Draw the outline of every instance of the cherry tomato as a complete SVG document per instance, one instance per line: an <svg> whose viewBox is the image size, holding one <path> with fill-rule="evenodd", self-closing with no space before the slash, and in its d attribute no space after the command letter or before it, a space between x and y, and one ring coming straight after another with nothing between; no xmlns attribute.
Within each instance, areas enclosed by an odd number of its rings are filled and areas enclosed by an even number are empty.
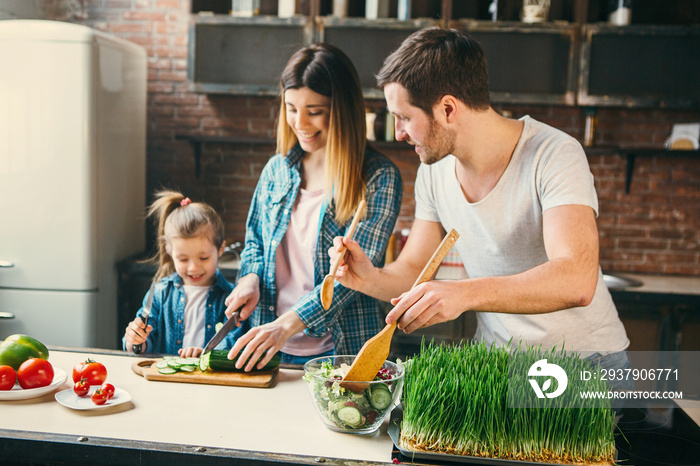
<svg viewBox="0 0 700 466"><path fill-rule="evenodd" d="M11 366L7 365L2 365L0 368L0 391L10 390L14 387L16 380L16 372Z"/></svg>
<svg viewBox="0 0 700 466"><path fill-rule="evenodd" d="M107 392L100 389L98 389L91 395L91 399L95 405L104 405L108 398L108 396Z"/></svg>
<svg viewBox="0 0 700 466"><path fill-rule="evenodd" d="M89 385L92 386L98 386L105 382L107 375L107 370L103 364L90 359L89 359L75 366L73 370L73 376L74 382L76 382L83 378L86 378ZM76 370L79 370L79 376L76 381Z"/></svg>
<svg viewBox="0 0 700 466"><path fill-rule="evenodd" d="M83 378L81 379L75 383L73 388L76 395L80 396L78 397L83 397L89 393L90 386L87 382L87 378Z"/></svg>
<svg viewBox="0 0 700 466"><path fill-rule="evenodd" d="M108 396L108 399L111 399L114 395L115 391L115 387L111 384L109 383L105 383L100 386L99 390L106 392Z"/></svg>
<svg viewBox="0 0 700 466"><path fill-rule="evenodd" d="M17 378L21 387L24 389L38 388L50 385L53 380L54 372L52 365L46 360L39 358L30 358L21 364L17 372Z"/></svg>

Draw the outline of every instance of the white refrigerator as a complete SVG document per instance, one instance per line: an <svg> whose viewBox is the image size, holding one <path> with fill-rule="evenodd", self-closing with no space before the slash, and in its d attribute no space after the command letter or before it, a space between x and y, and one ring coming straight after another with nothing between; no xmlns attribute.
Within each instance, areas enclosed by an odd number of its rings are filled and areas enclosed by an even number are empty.
<svg viewBox="0 0 700 466"><path fill-rule="evenodd" d="M147 65L145 50L140 46L81 25L55 21L31 20L0 20L0 340L15 332L30 335L49 345L108 348L119 348L117 322L117 262L145 250L145 177Z"/></svg>

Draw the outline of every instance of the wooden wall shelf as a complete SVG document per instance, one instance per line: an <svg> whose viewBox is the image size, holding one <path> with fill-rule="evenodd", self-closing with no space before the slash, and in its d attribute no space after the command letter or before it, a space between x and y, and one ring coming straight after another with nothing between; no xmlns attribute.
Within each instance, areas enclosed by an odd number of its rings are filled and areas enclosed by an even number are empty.
<svg viewBox="0 0 700 466"><path fill-rule="evenodd" d="M273 148L276 144L276 140L269 138L259 138L244 136L222 136L208 135L186 134L175 134L175 140L189 142L193 150L195 171L196 178L199 178L201 173L201 155L205 144L249 145L254 146L269 146ZM408 149L411 147L405 142L400 141L370 141L371 145L377 148Z"/></svg>
<svg viewBox="0 0 700 466"><path fill-rule="evenodd" d="M653 157L660 156L664 157L695 158L700 158L700 150L676 150L660 149L621 147L620 149L620 153L626 156L626 173L625 192L630 193L631 184L633 176L635 162L637 157Z"/></svg>
<svg viewBox="0 0 700 466"><path fill-rule="evenodd" d="M584 148L587 155L591 156L620 155L626 158L626 167L625 190L629 194L633 175L635 162L637 157L671 157L694 158L700 160L700 150L671 150L660 148L613 146L593 146ZM189 142L193 148L196 178L199 178L201 169L201 155L204 144L220 144L266 146L275 146L276 141L268 138L259 138L244 136L222 136L187 134L177 134L174 139ZM379 148L406 149L410 147L403 141L369 141L372 146Z"/></svg>
<svg viewBox="0 0 700 466"><path fill-rule="evenodd" d="M683 158L694 158L700 160L700 150L671 150L663 148L633 147L627 146L593 146L584 148L587 155L593 156L620 155L626 159L625 178L625 192L629 195L633 176L636 159L639 157L659 157L670 158L674 157Z"/></svg>
<svg viewBox="0 0 700 466"><path fill-rule="evenodd" d="M264 145L275 146L276 141L272 139L241 136L222 136L200 135L178 134L175 137L176 140L186 141L190 143L193 149L195 172L196 179L200 177L201 169L201 155L204 144L219 144L242 145Z"/></svg>

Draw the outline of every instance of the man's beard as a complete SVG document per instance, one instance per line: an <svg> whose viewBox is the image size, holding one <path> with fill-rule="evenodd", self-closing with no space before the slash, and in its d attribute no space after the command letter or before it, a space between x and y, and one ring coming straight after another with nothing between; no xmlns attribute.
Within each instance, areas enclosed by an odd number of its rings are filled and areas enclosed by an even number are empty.
<svg viewBox="0 0 700 466"><path fill-rule="evenodd" d="M428 132L421 147L423 151L423 155L419 154L421 162L428 165L434 164L442 159L449 154L453 153L455 136L453 131L449 131L441 127L432 116L429 121Z"/></svg>

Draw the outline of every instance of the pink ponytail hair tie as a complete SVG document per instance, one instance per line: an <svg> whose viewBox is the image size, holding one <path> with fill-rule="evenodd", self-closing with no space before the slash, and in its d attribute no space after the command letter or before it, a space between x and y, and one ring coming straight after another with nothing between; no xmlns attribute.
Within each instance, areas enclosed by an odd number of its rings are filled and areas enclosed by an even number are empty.
<svg viewBox="0 0 700 466"><path fill-rule="evenodd" d="M186 197L188 198L185 198L180 202L180 206L184 206L182 207L189 205L191 202L190 198Z"/></svg>

